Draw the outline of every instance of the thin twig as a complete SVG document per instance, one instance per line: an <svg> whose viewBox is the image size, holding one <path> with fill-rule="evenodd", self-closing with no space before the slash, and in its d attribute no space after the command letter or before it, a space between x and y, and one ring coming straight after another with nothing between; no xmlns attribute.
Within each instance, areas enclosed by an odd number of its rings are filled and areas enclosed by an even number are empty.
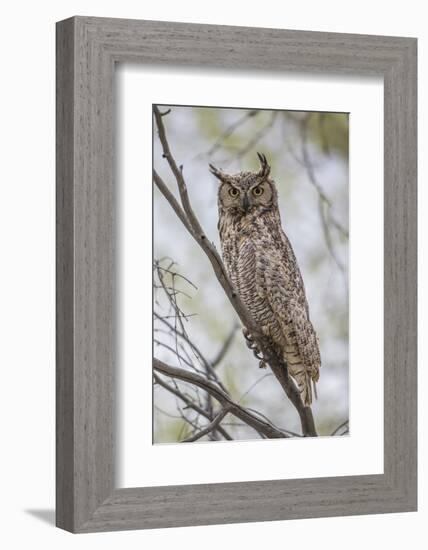
<svg viewBox="0 0 428 550"><path fill-rule="evenodd" d="M155 382L174 395L183 401L186 405L188 407L192 409L196 412L210 421L212 421L212 419L203 408L199 406L185 395L178 389L172 386L163 380L155 373L153 374ZM223 428L219 426L218 430L223 436L227 440L233 440L229 433Z"/></svg>
<svg viewBox="0 0 428 550"><path fill-rule="evenodd" d="M221 388L221 389L227 393L229 393L227 389L223 384L220 379L218 375L209 362L205 357L199 348L196 344L194 344L185 332L182 332L176 329L167 321L165 317L160 316L157 312L154 312L154 317L160 321L178 336L185 340L196 356L202 364L206 370L209 377L213 379Z"/></svg>
<svg viewBox="0 0 428 550"><path fill-rule="evenodd" d="M169 268L164 268L164 267L160 265L161 260L159 260L154 262L154 267L173 276L178 277L182 279L190 285L196 290L198 290L198 287L190 280L181 274L177 272L171 270L172 266L176 263L174 262L173 261Z"/></svg>
<svg viewBox="0 0 428 550"><path fill-rule="evenodd" d="M155 358L154 357L153 362L154 370L164 375L195 385L208 392L224 407L229 407L232 414L253 428L260 434L270 438L283 438L290 437L286 433L280 430L267 421L262 420L247 409L235 402L224 392L214 384L201 375L179 368L171 366Z"/></svg>
<svg viewBox="0 0 428 550"><path fill-rule="evenodd" d="M195 434L181 441L183 443L196 441L207 435L215 430L223 419L230 411L228 407L225 407L217 414L211 423L201 430Z"/></svg>
<svg viewBox="0 0 428 550"><path fill-rule="evenodd" d="M153 178L158 188L167 200L183 224L189 232L193 235L193 231L187 219L185 214L182 209L175 197L169 190L165 183L155 170L153 170Z"/></svg>
<svg viewBox="0 0 428 550"><path fill-rule="evenodd" d="M347 419L336 428L331 434L331 436L333 436L337 434L340 430L349 424L349 419Z"/></svg>
<svg viewBox="0 0 428 550"><path fill-rule="evenodd" d="M256 116L260 112L256 110L252 110L247 112L241 117L232 123L221 135L214 143L206 153L207 156L211 156L222 146L224 141L234 133L236 129L237 129L242 125L249 119Z"/></svg>
<svg viewBox="0 0 428 550"><path fill-rule="evenodd" d="M266 124L256 132L250 140L242 148L235 152L233 159L225 159L218 162L226 167L232 163L232 162L245 156L248 152L254 148L257 144L266 134L272 127L276 120L278 113L274 111Z"/></svg>
<svg viewBox="0 0 428 550"><path fill-rule="evenodd" d="M309 182L316 189L318 196L318 206L322 228L327 249L333 261L339 270L342 276L345 288L346 294L349 294L348 279L345 267L339 258L334 249L331 232L327 219L328 218L336 229L344 236L349 237L349 233L334 217L332 211L333 204L327 195L326 195L315 174L312 160L310 156L307 141L308 124L312 114L310 114L300 121L301 149L302 158L301 162L306 170Z"/></svg>
<svg viewBox="0 0 428 550"><path fill-rule="evenodd" d="M212 367L215 368L222 361L230 347L234 339L236 333L239 327L235 325L230 332L223 344L214 358L210 362Z"/></svg>
<svg viewBox="0 0 428 550"><path fill-rule="evenodd" d="M253 413L269 422L278 429L294 437L302 437L301 435L294 432L288 429L283 428L278 426L271 421L268 417L259 411L253 408L248 407L247 410L248 410Z"/></svg>
<svg viewBox="0 0 428 550"><path fill-rule="evenodd" d="M178 349L175 349L171 346L154 338L153 341L156 346L162 347L169 351L174 355L176 356L179 361L181 367L183 363L196 372L200 374L204 373L203 372L193 365L193 363L179 353Z"/></svg>
<svg viewBox="0 0 428 550"><path fill-rule="evenodd" d="M251 385L240 397L238 402L242 402L243 399L260 383L265 379L268 377L272 376L272 373L266 373L258 379L253 383Z"/></svg>

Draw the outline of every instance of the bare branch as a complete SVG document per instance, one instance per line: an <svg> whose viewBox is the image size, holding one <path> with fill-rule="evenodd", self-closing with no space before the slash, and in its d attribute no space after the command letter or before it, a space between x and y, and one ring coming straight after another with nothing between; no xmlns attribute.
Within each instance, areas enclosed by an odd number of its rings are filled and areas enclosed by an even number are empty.
<svg viewBox="0 0 428 550"><path fill-rule="evenodd" d="M192 409L196 412L210 421L214 420L203 408L199 406L176 388L172 386L163 380L155 373L153 374L155 382L174 395L183 401L186 405L188 407ZM233 439L224 428L223 429L220 425L217 429L223 436L227 440L233 440Z"/></svg>
<svg viewBox="0 0 428 550"><path fill-rule="evenodd" d="M174 195L170 191L162 179L154 169L153 171L153 178L158 188L167 200L183 224L189 232L193 235L193 232L184 212L180 206Z"/></svg>
<svg viewBox="0 0 428 550"><path fill-rule="evenodd" d="M182 332L174 327L167 321L165 317L160 316L158 313L154 312L154 316L161 322L167 326L170 330L178 336L185 340L196 356L201 362L207 372L207 375L213 379L221 388L224 392L228 393L227 389L222 383L212 366L205 357L202 353L200 349L193 343L185 332Z"/></svg>
<svg viewBox="0 0 428 550"><path fill-rule="evenodd" d="M333 436L337 435L340 430L346 427L346 430L340 435L346 435L344 434L349 433L348 424L349 426L349 419L347 419L347 420L340 424L331 434L331 436Z"/></svg>
<svg viewBox="0 0 428 550"><path fill-rule="evenodd" d="M303 437L302 435L285 428L281 427L280 427L275 424L265 415L259 411L253 408L249 407L248 406L247 410L266 420L272 424L278 429L294 437Z"/></svg>
<svg viewBox="0 0 428 550"><path fill-rule="evenodd" d="M222 145L224 141L234 133L236 129L237 129L242 125L249 119L254 117L260 112L256 110L252 110L247 112L241 117L232 123L222 134L215 142L209 150L207 151L206 155L209 156L216 152Z"/></svg>
<svg viewBox="0 0 428 550"><path fill-rule="evenodd" d="M153 369L162 374L197 386L203 389L219 402L224 407L229 407L231 415L232 414L253 428L260 434L268 438L283 438L290 437L286 433L280 430L267 421L262 420L248 410L232 400L229 396L214 384L202 376L192 372L179 368L173 367L155 358L153 358Z"/></svg>
<svg viewBox="0 0 428 550"><path fill-rule="evenodd" d="M278 112L274 111L266 124L256 132L250 140L239 150L235 154L233 160L239 159L246 155L252 149L256 146L258 142L262 139L273 126L277 118ZM220 161L220 164L227 166L231 164L231 160L223 159L225 160Z"/></svg>
<svg viewBox="0 0 428 550"><path fill-rule="evenodd" d="M218 427L220 423L224 418L230 411L229 407L225 407L217 414L211 423L201 430L195 434L181 441L184 443L196 441L213 431Z"/></svg>
<svg viewBox="0 0 428 550"><path fill-rule="evenodd" d="M179 275L173 268L175 262L169 258L170 262L168 268L163 268L158 261L154 261L154 266L160 285L155 285L155 288L162 290L168 302L170 307L174 312L174 325L164 319L170 316L162 316L155 312L154 313L155 318L164 324L169 330L153 329L159 333L164 333L172 337L175 345L175 354L178 360L180 366L186 365L197 372L204 374L194 366L194 361L187 352L187 347L205 371L206 375L209 379L214 380L227 394L228 392L209 362L205 357L197 346L193 343L185 329L182 319L187 320L187 317L182 310L177 301L177 297L176 280ZM206 393L205 400L205 410L211 418L213 414L213 406L211 394ZM179 408L181 417L186 420L191 424L195 431L199 431L199 427L195 427L193 423L188 420L186 416ZM214 429L209 435L210 439L218 440L218 432ZM171 346L162 342L155 340L158 345L162 345L170 351L174 352ZM164 280L164 275L169 275L172 281L170 287ZM196 288L190 280L180 275L181 279ZM158 300L156 305L160 305ZM178 320L179 329L177 325Z"/></svg>
<svg viewBox="0 0 428 550"><path fill-rule="evenodd" d="M211 366L214 368L221 362L227 353L232 343L236 333L238 329L238 325L235 325L232 329L224 342L222 346L219 350L217 354L211 362Z"/></svg>
<svg viewBox="0 0 428 550"><path fill-rule="evenodd" d="M309 115L301 121L300 129L301 137L302 163L306 170L310 182L316 190L318 194L318 206L322 228L327 249L333 261L341 273L344 283L345 289L347 294L349 294L347 273L345 267L336 253L333 244L331 230L328 219L336 229L345 237L349 238L349 233L334 217L332 211L332 203L325 193L317 179L309 152L307 141L307 126L311 115Z"/></svg>
<svg viewBox="0 0 428 550"><path fill-rule="evenodd" d="M292 120L295 125L298 125L301 141L301 157L295 153L289 145L288 150L297 163L305 169L310 183L315 189L318 195L319 201L326 208L329 221L344 238L349 238L349 230L340 223L333 215L333 205L331 200L325 192L322 186L317 179L314 168L314 163L310 156L307 142L308 138L307 134L308 124L311 118L312 114L307 115L304 117L296 117L293 113L285 112L286 118ZM328 146L328 144L324 144L323 149ZM322 117L317 120L321 121ZM322 214L325 217L324 211Z"/></svg>
<svg viewBox="0 0 428 550"><path fill-rule="evenodd" d="M198 220L193 211L189 201L187 189L182 172L182 166L178 167L171 153L168 142L166 137L164 125L162 120L162 116L157 106L153 107L155 117L157 124L159 136L163 150L163 155L166 159L174 175L177 182L182 205L190 225L196 232L197 235L201 238L205 238L204 233L200 225Z"/></svg>
<svg viewBox="0 0 428 550"><path fill-rule="evenodd" d="M242 402L243 399L260 383L265 379L273 375L271 374L273 373L266 373L255 381L251 385L241 396L239 399L239 402Z"/></svg>
<svg viewBox="0 0 428 550"><path fill-rule="evenodd" d="M153 341L156 346L162 347L169 351L174 355L176 356L181 366L183 363L196 372L202 374L203 371L201 371L194 366L193 363L186 358L181 354L179 353L178 349L176 349L166 343L160 341L154 338Z"/></svg>
<svg viewBox="0 0 428 550"><path fill-rule="evenodd" d="M175 262L173 262L171 266L169 268L165 268L159 264L161 260L157 260L159 261L155 261L155 265L154 266L156 270L159 270L169 274L172 276L181 278L182 279L190 285L196 290L198 290L198 288L194 283L184 276L178 272L171 269Z"/></svg>

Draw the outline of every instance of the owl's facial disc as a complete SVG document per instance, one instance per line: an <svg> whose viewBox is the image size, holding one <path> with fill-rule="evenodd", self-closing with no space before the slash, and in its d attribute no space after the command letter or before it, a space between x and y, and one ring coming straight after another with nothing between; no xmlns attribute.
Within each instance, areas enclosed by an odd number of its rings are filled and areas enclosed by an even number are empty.
<svg viewBox="0 0 428 550"><path fill-rule="evenodd" d="M273 192L271 183L258 177L253 174L250 174L245 177L237 181L222 182L219 192L219 199L223 209L230 210L232 214L246 215L250 213L257 213L258 210L263 211L272 204Z"/></svg>
<svg viewBox="0 0 428 550"><path fill-rule="evenodd" d="M241 172L230 175L223 172L210 165L210 171L216 176L220 183L218 195L218 200L220 208L224 211L228 211L231 215L241 217L249 214L253 215L264 214L271 207L276 204L276 195L275 184L269 177L269 167L265 166L258 172Z"/></svg>

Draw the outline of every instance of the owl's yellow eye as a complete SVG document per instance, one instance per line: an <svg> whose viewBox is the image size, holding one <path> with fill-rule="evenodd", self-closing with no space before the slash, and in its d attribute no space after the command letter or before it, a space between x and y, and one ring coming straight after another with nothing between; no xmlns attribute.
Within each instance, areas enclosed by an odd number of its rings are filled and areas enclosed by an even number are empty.
<svg viewBox="0 0 428 550"><path fill-rule="evenodd" d="M253 189L253 194L256 196L261 196L263 192L263 188L259 186Z"/></svg>
<svg viewBox="0 0 428 550"><path fill-rule="evenodd" d="M239 193L238 189L234 188L233 186L229 191L230 196L234 198L236 198L239 194Z"/></svg>

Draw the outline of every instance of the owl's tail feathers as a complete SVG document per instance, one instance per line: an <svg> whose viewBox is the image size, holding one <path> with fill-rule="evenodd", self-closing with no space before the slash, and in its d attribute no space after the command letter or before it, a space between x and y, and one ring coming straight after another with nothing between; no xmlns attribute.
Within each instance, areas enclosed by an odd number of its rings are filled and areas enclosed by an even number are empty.
<svg viewBox="0 0 428 550"><path fill-rule="evenodd" d="M315 380L310 376L309 372L302 372L294 375L294 379L295 377L300 392L302 401L305 406L311 406L313 399L313 397L318 398Z"/></svg>
<svg viewBox="0 0 428 550"><path fill-rule="evenodd" d="M315 399L318 399L317 389L316 385L316 381L313 379L312 378L313 391Z"/></svg>

